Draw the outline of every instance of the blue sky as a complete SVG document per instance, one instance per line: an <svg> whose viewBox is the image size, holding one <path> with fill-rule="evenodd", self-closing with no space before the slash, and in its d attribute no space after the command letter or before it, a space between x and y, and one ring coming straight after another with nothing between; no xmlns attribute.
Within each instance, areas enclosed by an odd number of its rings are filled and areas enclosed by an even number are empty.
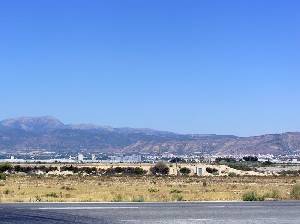
<svg viewBox="0 0 300 224"><path fill-rule="evenodd" d="M0 2L0 119L25 115L29 116L52 115L67 123L91 123L116 126L145 127L187 133L203 133L234 134L243 136L290 131L300 131L300 1L257 0L233 1L209 0L205 1L147 0L78 1L74 0L16 1L12 0Z"/></svg>

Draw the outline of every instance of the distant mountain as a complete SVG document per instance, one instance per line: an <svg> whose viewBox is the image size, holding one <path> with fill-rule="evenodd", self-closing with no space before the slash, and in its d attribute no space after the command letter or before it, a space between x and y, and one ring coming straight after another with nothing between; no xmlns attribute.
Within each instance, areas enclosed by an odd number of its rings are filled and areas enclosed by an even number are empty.
<svg viewBox="0 0 300 224"><path fill-rule="evenodd" d="M65 127L63 123L57 119L49 116L46 116L42 117L22 117L14 119L7 119L0 122L0 126L2 126L2 128L16 129L20 129L26 131L33 131L37 132L41 131L45 131L62 128Z"/></svg>
<svg viewBox="0 0 300 224"><path fill-rule="evenodd" d="M159 153L168 152L180 154L188 154L198 152L202 152L221 155L244 154L291 154L300 153L300 132L277 134L272 134L250 137L240 137L229 135L210 135L188 134L186 135L148 129L122 128L115 128L107 126L99 126L91 124L65 124L53 117L20 117L22 118L7 119L0 122L0 151L6 152L25 151L37 149L50 151L63 152L71 151L76 152L80 151L101 152L146 153Z"/></svg>

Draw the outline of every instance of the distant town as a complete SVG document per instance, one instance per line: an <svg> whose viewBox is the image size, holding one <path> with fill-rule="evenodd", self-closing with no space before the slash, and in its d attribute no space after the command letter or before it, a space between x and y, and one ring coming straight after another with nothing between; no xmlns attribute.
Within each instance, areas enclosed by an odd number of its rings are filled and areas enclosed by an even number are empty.
<svg viewBox="0 0 300 224"><path fill-rule="evenodd" d="M270 154L262 155L261 154L255 155L211 155L199 153L196 153L188 155L179 155L171 153L166 152L159 155L157 154L142 154L100 153L90 153L86 152L78 153L61 153L46 151L31 150L33 151L22 152L11 154L13 153L8 153L0 152L0 162L19 163L155 163L159 161L164 161L168 162L178 158L178 162L191 163L213 163L219 158L232 158L236 160L242 160L246 156L250 156L257 157L258 162L269 162L279 164L300 164L300 154L290 155L274 155Z"/></svg>

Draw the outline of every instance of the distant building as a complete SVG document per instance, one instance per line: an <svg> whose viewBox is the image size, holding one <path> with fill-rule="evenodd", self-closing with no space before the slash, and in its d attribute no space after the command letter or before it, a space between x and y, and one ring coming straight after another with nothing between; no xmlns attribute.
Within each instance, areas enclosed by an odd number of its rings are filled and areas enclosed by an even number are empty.
<svg viewBox="0 0 300 224"><path fill-rule="evenodd" d="M1 159L0 162L4 162L15 163L21 163L26 161L23 159L17 159L13 156L11 156L10 159Z"/></svg>
<svg viewBox="0 0 300 224"><path fill-rule="evenodd" d="M110 156L110 162L113 163L138 163L142 162L142 156L140 155L132 155L128 156Z"/></svg>
<svg viewBox="0 0 300 224"><path fill-rule="evenodd" d="M133 155L129 156L122 157L124 158L122 159L124 163L138 163L142 162L142 158L141 155Z"/></svg>
<svg viewBox="0 0 300 224"><path fill-rule="evenodd" d="M82 153L79 153L78 156L78 160L79 162L83 162L84 161L84 157Z"/></svg>
<svg viewBox="0 0 300 224"><path fill-rule="evenodd" d="M122 160L123 159L119 156L110 156L110 162L113 163L120 163Z"/></svg>
<svg viewBox="0 0 300 224"><path fill-rule="evenodd" d="M197 169L197 173L195 173L199 176L203 176L203 169L204 168L200 167L195 168Z"/></svg>
<svg viewBox="0 0 300 224"><path fill-rule="evenodd" d="M202 176L204 173L203 167L196 167L196 172L195 172L197 176Z"/></svg>

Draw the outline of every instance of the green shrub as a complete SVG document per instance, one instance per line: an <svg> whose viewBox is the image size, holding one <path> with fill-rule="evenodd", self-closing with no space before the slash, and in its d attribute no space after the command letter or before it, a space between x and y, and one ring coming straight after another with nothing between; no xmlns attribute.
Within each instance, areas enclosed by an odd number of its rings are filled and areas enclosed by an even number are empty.
<svg viewBox="0 0 300 224"><path fill-rule="evenodd" d="M243 194L242 199L244 201L264 201L264 197L263 196L259 196L256 192L252 191L251 192L247 192Z"/></svg>
<svg viewBox="0 0 300 224"><path fill-rule="evenodd" d="M156 162L155 166L154 166L150 168L150 172L154 175L165 175L169 174L169 167L163 162L161 161L157 163Z"/></svg>
<svg viewBox="0 0 300 224"><path fill-rule="evenodd" d="M215 163L219 163L217 164L224 163L235 163L236 161L236 159L231 157L218 157L217 159L216 157Z"/></svg>
<svg viewBox="0 0 300 224"><path fill-rule="evenodd" d="M117 174L126 175L143 175L147 173L147 171L139 167L116 167L114 168L109 168L105 171L105 175L113 175Z"/></svg>
<svg viewBox="0 0 300 224"><path fill-rule="evenodd" d="M270 166L274 164L272 162L268 160L268 161L263 162L262 165L263 166Z"/></svg>
<svg viewBox="0 0 300 224"><path fill-rule="evenodd" d="M182 158L174 158L169 161L171 163L186 163L186 160Z"/></svg>
<svg viewBox="0 0 300 224"><path fill-rule="evenodd" d="M64 166L60 167L60 171L71 171L75 173L78 173L79 172L79 168L75 166L71 165L72 166Z"/></svg>
<svg viewBox="0 0 300 224"><path fill-rule="evenodd" d="M190 169L186 167L182 167L184 168L180 168L179 172L183 175L189 175L191 173L191 169Z"/></svg>
<svg viewBox="0 0 300 224"><path fill-rule="evenodd" d="M4 173L0 173L0 180L6 180L6 175Z"/></svg>
<svg viewBox="0 0 300 224"><path fill-rule="evenodd" d="M5 189L3 192L3 194L4 194L8 195L11 191L9 189Z"/></svg>
<svg viewBox="0 0 300 224"><path fill-rule="evenodd" d="M234 172L229 172L228 175L230 177L236 177L238 175Z"/></svg>
<svg viewBox="0 0 300 224"><path fill-rule="evenodd" d="M59 197L57 193L53 192L49 192L51 193L47 193L46 196L46 197L50 197L57 198Z"/></svg>
<svg viewBox="0 0 300 224"><path fill-rule="evenodd" d="M229 167L237 170L247 171L251 171L252 169L248 166L244 164L227 164Z"/></svg>
<svg viewBox="0 0 300 224"><path fill-rule="evenodd" d="M183 192L181 191L176 189L172 189L170 192L171 194L175 194L173 193L178 194Z"/></svg>
<svg viewBox="0 0 300 224"><path fill-rule="evenodd" d="M247 156L243 157L243 160L249 162L257 162L258 161L258 157L254 156Z"/></svg>
<svg viewBox="0 0 300 224"><path fill-rule="evenodd" d="M11 171L12 169L12 165L8 163L3 163L1 164L0 165L0 171L1 173L7 171Z"/></svg>
<svg viewBox="0 0 300 224"><path fill-rule="evenodd" d="M218 174L218 169L209 167L207 167L206 170L208 173L213 174Z"/></svg>
<svg viewBox="0 0 300 224"><path fill-rule="evenodd" d="M133 167L133 174L136 175L144 175L148 172L147 171L139 167L135 167L134 169Z"/></svg>
<svg viewBox="0 0 300 224"><path fill-rule="evenodd" d="M134 197L132 200L132 202L144 202L145 200L143 196L137 196L139 197Z"/></svg>
<svg viewBox="0 0 300 224"><path fill-rule="evenodd" d="M159 192L159 189L150 188L149 187L148 192L152 193L156 193Z"/></svg>
<svg viewBox="0 0 300 224"><path fill-rule="evenodd" d="M284 171L281 171L277 174L284 176L299 176L300 174L300 170L282 170Z"/></svg>
<svg viewBox="0 0 300 224"><path fill-rule="evenodd" d="M300 200L300 184L297 184L293 186L290 194L292 199L299 200Z"/></svg>
<svg viewBox="0 0 300 224"><path fill-rule="evenodd" d="M35 199L37 202L41 202L42 200L42 199L38 194L37 196L36 194Z"/></svg>
<svg viewBox="0 0 300 224"><path fill-rule="evenodd" d="M68 191L74 190L76 189L68 186L64 186L60 188L63 190L67 190Z"/></svg>
<svg viewBox="0 0 300 224"><path fill-rule="evenodd" d="M273 190L263 195L265 196L262 197L266 198L279 199L280 198L280 194L278 190L274 190L273 188Z"/></svg>
<svg viewBox="0 0 300 224"><path fill-rule="evenodd" d="M183 196L180 194L173 194L172 196L172 200L175 201L183 201Z"/></svg>

